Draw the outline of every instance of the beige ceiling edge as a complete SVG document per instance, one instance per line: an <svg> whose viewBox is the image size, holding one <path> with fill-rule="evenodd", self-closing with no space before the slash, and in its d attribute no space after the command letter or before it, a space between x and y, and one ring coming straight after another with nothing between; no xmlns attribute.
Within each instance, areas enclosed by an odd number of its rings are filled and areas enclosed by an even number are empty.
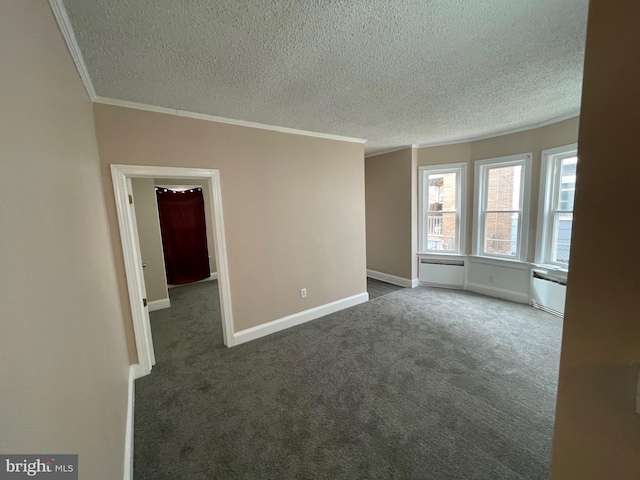
<svg viewBox="0 0 640 480"><path fill-rule="evenodd" d="M92 100L96 103L118 106L129 108L173 115L197 119L214 122L285 133L347 142L364 144L367 140L363 139L309 131L240 120L181 110L129 101L97 96Z"/></svg>
<svg viewBox="0 0 640 480"><path fill-rule="evenodd" d="M537 123L514 129L507 130L479 136L445 142L423 143L419 143L412 145L416 148L426 148L467 143L494 138L506 135L523 132L551 125L580 116L580 110L578 109L567 114L542 122Z"/></svg>
<svg viewBox="0 0 640 480"><path fill-rule="evenodd" d="M88 95L93 102L96 98L96 94L80 49L77 43L74 31L66 10L63 4L62 0L49 0L50 6L69 50Z"/></svg>

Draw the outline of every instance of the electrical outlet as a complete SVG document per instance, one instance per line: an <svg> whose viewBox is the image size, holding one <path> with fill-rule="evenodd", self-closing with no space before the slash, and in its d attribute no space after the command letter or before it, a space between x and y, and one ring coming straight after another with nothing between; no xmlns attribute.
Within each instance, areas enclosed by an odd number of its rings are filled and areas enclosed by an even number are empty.
<svg viewBox="0 0 640 480"><path fill-rule="evenodd" d="M300 294L301 298L305 298L307 296L307 292L306 288L302 288L300 291Z"/></svg>

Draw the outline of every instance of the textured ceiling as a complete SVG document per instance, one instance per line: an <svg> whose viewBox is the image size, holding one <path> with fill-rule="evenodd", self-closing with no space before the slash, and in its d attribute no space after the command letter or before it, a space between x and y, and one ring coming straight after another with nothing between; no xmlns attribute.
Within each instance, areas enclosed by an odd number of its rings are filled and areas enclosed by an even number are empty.
<svg viewBox="0 0 640 480"><path fill-rule="evenodd" d="M367 139L366 151L370 153L409 144L449 142L516 129L568 115L579 110L588 0L210 0L160 0L148 1L114 0L63 0L97 95L253 122Z"/></svg>

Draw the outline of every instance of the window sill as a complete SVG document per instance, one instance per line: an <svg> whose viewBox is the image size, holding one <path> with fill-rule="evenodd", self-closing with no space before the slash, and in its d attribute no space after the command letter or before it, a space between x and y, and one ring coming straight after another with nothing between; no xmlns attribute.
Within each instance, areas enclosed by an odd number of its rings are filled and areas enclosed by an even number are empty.
<svg viewBox="0 0 640 480"><path fill-rule="evenodd" d="M524 270L528 270L532 267L530 263L518 260L512 259L492 257L488 257L476 255L468 255L470 261L477 263L482 263L491 265L504 266L511 268L515 268Z"/></svg>
<svg viewBox="0 0 640 480"><path fill-rule="evenodd" d="M454 253L447 253L441 252L443 253L431 252L418 252L417 255L419 257L433 257L454 258L464 258L468 256L466 254Z"/></svg>
<svg viewBox="0 0 640 480"><path fill-rule="evenodd" d="M556 272L566 274L564 275L568 274L568 268L564 268L558 265L550 264L536 263L532 263L533 267L536 268L548 270Z"/></svg>

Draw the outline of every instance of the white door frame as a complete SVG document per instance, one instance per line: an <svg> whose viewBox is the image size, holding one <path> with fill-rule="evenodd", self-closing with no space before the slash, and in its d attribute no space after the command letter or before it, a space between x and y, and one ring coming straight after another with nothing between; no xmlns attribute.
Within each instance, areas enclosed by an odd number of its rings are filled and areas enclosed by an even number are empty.
<svg viewBox="0 0 640 480"><path fill-rule="evenodd" d="M234 332L223 216L219 170L212 169L127 165L111 164L111 171L128 288L138 359L136 378L149 374L155 362L148 307L143 305L143 300L146 296L135 210L129 200L131 194L131 178L182 178L207 182L209 186L214 223L215 254L217 269L224 344L228 347L234 346Z"/></svg>

